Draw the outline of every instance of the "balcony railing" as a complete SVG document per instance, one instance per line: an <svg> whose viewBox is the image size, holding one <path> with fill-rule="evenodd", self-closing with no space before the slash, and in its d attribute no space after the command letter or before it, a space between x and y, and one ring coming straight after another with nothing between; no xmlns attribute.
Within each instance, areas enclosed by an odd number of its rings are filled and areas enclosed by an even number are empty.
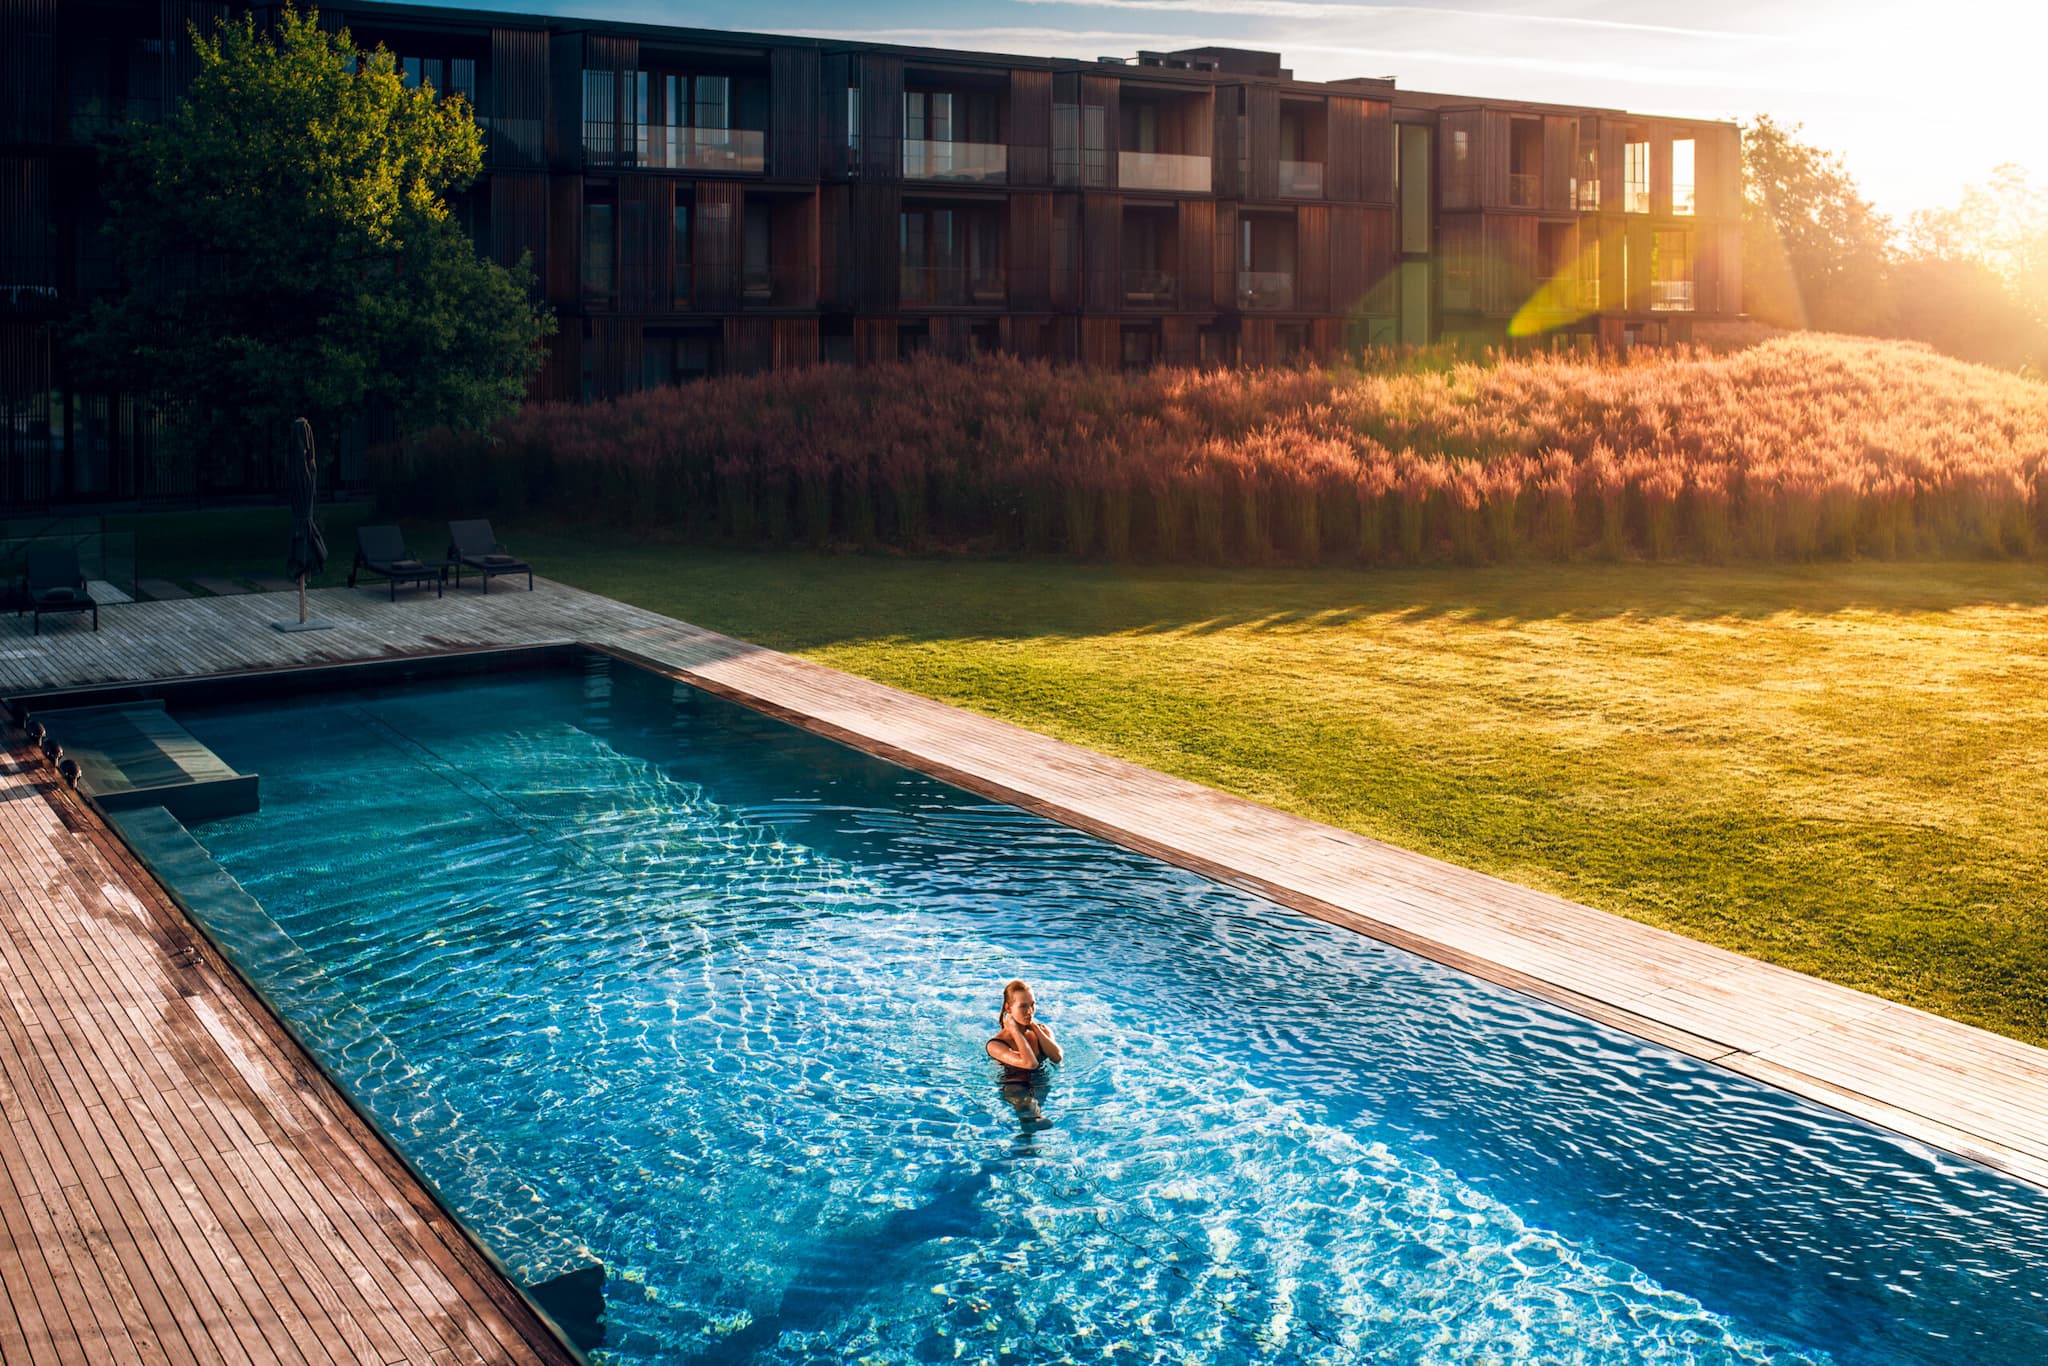
<svg viewBox="0 0 2048 1366"><path fill-rule="evenodd" d="M1279 165L1279 194L1284 197L1303 198L1320 198L1323 193L1324 168L1321 162L1280 160Z"/></svg>
<svg viewBox="0 0 2048 1366"><path fill-rule="evenodd" d="M1651 200L1648 186L1640 184L1625 184L1623 209L1625 213L1646 214L1651 211Z"/></svg>
<svg viewBox="0 0 2048 1366"><path fill-rule="evenodd" d="M1173 307L1177 298L1177 281L1173 273L1156 270L1124 270L1123 275L1123 300L1128 305L1159 307Z"/></svg>
<svg viewBox="0 0 2048 1366"><path fill-rule="evenodd" d="M1005 272L1001 267L949 267L903 266L900 277L900 303L905 306L917 305L947 307L1002 306L1007 300Z"/></svg>
<svg viewBox="0 0 2048 1366"><path fill-rule="evenodd" d="M1600 208L1600 181L1596 178L1574 179L1572 190L1572 199L1575 209L1581 211L1594 211Z"/></svg>
<svg viewBox="0 0 2048 1366"><path fill-rule="evenodd" d="M1196 193L1207 193L1211 187L1211 158L1205 156L1125 151L1118 154L1119 186L1125 189Z"/></svg>
<svg viewBox="0 0 2048 1366"><path fill-rule="evenodd" d="M1267 271L1239 271L1237 287L1237 304L1240 309L1293 309L1295 277L1294 272Z"/></svg>
<svg viewBox="0 0 2048 1366"><path fill-rule="evenodd" d="M625 126L618 129L624 136L614 143L612 123L585 123L585 161L592 166L632 166L720 172L761 173L765 168L766 133L762 130L677 127L653 125Z"/></svg>
<svg viewBox="0 0 2048 1366"><path fill-rule="evenodd" d="M999 144L945 141L906 140L902 143L902 171L904 178L974 183L1003 183L1007 177L1007 146Z"/></svg>
<svg viewBox="0 0 2048 1366"><path fill-rule="evenodd" d="M1509 206L1514 207L1535 208L1541 205L1541 176L1536 174L1511 173L1508 178Z"/></svg>
<svg viewBox="0 0 2048 1366"><path fill-rule="evenodd" d="M1694 311L1694 282L1689 280L1653 280L1652 284L1651 311Z"/></svg>

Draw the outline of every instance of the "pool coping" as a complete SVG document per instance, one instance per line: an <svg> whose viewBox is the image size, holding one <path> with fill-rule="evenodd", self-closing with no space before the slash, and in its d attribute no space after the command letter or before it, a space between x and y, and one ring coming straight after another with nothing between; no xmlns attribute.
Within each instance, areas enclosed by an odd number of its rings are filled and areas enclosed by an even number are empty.
<svg viewBox="0 0 2048 1366"><path fill-rule="evenodd" d="M340 588L308 595L342 630L287 637L269 629L266 596L119 607L123 619L161 623L180 643L137 659L137 645L73 634L45 668L16 665L0 652L0 697L94 688L261 687L391 669L438 669L538 652L590 650L609 655L979 795L1005 802L1795 1095L2042 1190L2048 1190L2048 1050L1392 846L946 704L542 578L535 593L466 594L394 605Z"/></svg>

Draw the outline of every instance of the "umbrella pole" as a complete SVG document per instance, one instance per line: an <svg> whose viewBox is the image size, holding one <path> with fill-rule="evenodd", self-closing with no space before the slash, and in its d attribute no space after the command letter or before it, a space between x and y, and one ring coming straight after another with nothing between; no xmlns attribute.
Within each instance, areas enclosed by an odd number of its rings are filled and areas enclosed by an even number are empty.
<svg viewBox="0 0 2048 1366"><path fill-rule="evenodd" d="M306 599L305 576L302 572L298 577L299 622L302 626L306 621Z"/></svg>

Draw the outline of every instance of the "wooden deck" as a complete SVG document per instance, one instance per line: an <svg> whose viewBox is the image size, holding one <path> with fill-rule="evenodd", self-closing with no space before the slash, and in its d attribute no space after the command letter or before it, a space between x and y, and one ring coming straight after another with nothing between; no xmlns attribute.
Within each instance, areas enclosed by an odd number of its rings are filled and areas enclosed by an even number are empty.
<svg viewBox="0 0 2048 1366"><path fill-rule="evenodd" d="M0 1052L0 1207L9 1237L0 1241L0 1360L543 1360L558 1349L346 1106L242 984L192 948L192 929L90 814L20 758L0 767L0 943L6 969ZM537 591L412 593L391 604L382 589L316 591L311 610L335 629L286 635L270 628L294 606L284 594L137 603L105 611L99 634L65 623L0 644L0 693L359 661L509 645L581 642L636 659L810 729L1139 849L1839 1109L2048 1189L2048 1052L1372 841L880 685L543 580Z"/></svg>

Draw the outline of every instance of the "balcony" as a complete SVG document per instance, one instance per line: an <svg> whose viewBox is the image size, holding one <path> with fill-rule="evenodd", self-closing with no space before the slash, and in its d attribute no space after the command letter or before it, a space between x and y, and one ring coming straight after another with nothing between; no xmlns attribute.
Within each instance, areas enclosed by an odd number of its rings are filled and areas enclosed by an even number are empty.
<svg viewBox="0 0 2048 1366"><path fill-rule="evenodd" d="M900 306L973 307L1000 307L1007 303L1006 277L1002 267L902 266L900 276Z"/></svg>
<svg viewBox="0 0 2048 1366"><path fill-rule="evenodd" d="M1321 162L1280 160L1279 165L1279 193L1282 197L1314 199L1323 197L1324 166Z"/></svg>
<svg viewBox="0 0 2048 1366"><path fill-rule="evenodd" d="M741 274L741 300L746 303L767 303L773 299L773 281L769 269L762 265L744 265Z"/></svg>
<svg viewBox="0 0 2048 1366"><path fill-rule="evenodd" d="M716 172L759 173L765 169L766 132L760 130L677 127L656 127L647 130L651 135L645 142L644 163L653 167Z"/></svg>
<svg viewBox="0 0 2048 1366"><path fill-rule="evenodd" d="M1689 312L1694 310L1694 282L1689 280L1654 280L1651 286L1651 310L1662 312Z"/></svg>
<svg viewBox="0 0 2048 1366"><path fill-rule="evenodd" d="M1145 307L1174 307L1177 301L1177 279L1172 273L1158 270L1124 270L1122 274L1123 300L1126 305Z"/></svg>
<svg viewBox="0 0 2048 1366"><path fill-rule="evenodd" d="M1625 213L1638 214L1648 214L1651 210L1651 199L1648 184L1634 182L1625 184L1623 209Z"/></svg>
<svg viewBox="0 0 2048 1366"><path fill-rule="evenodd" d="M1288 310L1294 307L1295 276L1293 272L1273 271L1240 271L1237 280L1237 306L1245 310Z"/></svg>
<svg viewBox="0 0 2048 1366"><path fill-rule="evenodd" d="M1511 207L1536 208L1541 206L1541 178L1539 174L1521 173L1511 173L1508 178L1508 202Z"/></svg>
<svg viewBox="0 0 2048 1366"><path fill-rule="evenodd" d="M1120 187L1127 190L1148 190L1190 193L1207 193L1211 187L1211 158L1203 156L1127 151L1118 153L1118 174Z"/></svg>
<svg viewBox="0 0 2048 1366"><path fill-rule="evenodd" d="M902 171L904 178L976 184L1001 184L1007 179L1007 146L1000 144L946 141L923 141L906 139L902 144Z"/></svg>

